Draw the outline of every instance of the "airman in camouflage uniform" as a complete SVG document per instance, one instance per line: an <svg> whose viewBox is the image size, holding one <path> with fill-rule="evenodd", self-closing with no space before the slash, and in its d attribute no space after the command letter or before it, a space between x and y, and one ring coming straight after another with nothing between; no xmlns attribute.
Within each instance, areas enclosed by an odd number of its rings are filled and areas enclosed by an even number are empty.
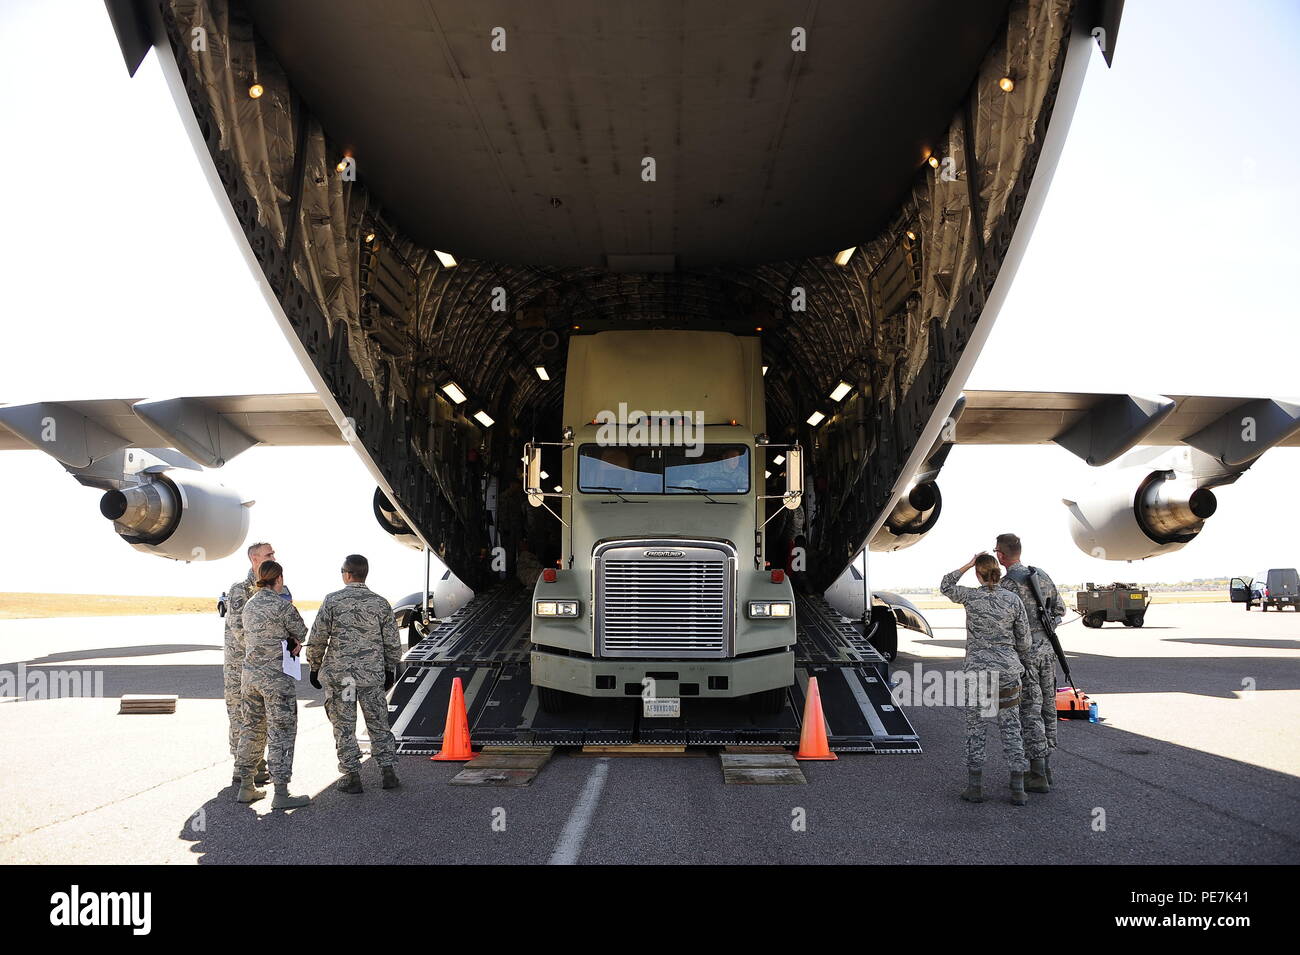
<svg viewBox="0 0 1300 955"><path fill-rule="evenodd" d="M361 755L356 738L356 709L359 702L371 743L371 753L381 768L384 789L397 788L395 738L389 726L386 692L393 685L400 660L400 640L391 605L365 585L369 564L362 555L348 555L341 571L345 587L326 596L315 618L307 651L312 684L326 691L326 711L333 727L341 777L336 786L341 792L362 793L360 774Z"/></svg>
<svg viewBox="0 0 1300 955"><path fill-rule="evenodd" d="M1054 650L1043 626L1036 597L1029 583L1030 567L1020 562L1022 545L1017 535L1004 533L997 538L997 556L1007 573L1000 586L1018 595L1026 608L1031 638L1031 648L1027 658L1020 714L1025 745L1030 764L1026 785L1027 791L1045 793L1050 791L1050 756L1057 746L1056 661ZM1058 626L1065 614L1065 606L1051 578L1040 568L1033 568L1047 608Z"/></svg>
<svg viewBox="0 0 1300 955"><path fill-rule="evenodd" d="M309 797L288 795L288 786L291 776L297 725L296 681L283 671L283 654L288 641L290 651L296 651L307 636L307 629L297 609L279 593L283 586L282 570L276 561L264 561L258 570L258 588L243 606L242 615L245 655L241 684L244 712L236 770L242 779L238 802L253 802L266 794L255 788L254 771L258 756L265 748L268 753L269 775L275 789L274 808L294 808L309 803Z"/></svg>
<svg viewBox="0 0 1300 955"><path fill-rule="evenodd" d="M518 555L516 575L519 581L527 590L532 591L542 572L542 568L536 556L531 549L528 541L524 539L521 543Z"/></svg>
<svg viewBox="0 0 1300 955"><path fill-rule="evenodd" d="M229 748L232 757L237 757L243 728L243 707L241 686L245 652L242 611L254 588L255 571L264 560L274 560L274 549L269 543L259 542L249 546L247 551L250 567L247 576L230 585L224 622L223 688L229 723ZM267 782L265 758L260 759L257 769L257 782L261 784ZM241 782L236 773L232 781L237 785ZM261 732L265 734L264 724Z"/></svg>
<svg viewBox="0 0 1300 955"><path fill-rule="evenodd" d="M966 608L967 643L964 669L968 673L990 673L995 676L998 695L997 717L1004 750L1011 773L1012 803L1025 805L1024 776L1027 765L1024 753L1019 715L1020 689L1025 657L1030 646L1025 608L1019 599L996 586L1000 573L992 555L980 555L942 579L940 589L943 595ZM968 699L966 708L968 787L961 795L966 801L983 802L982 769L985 758L986 725L981 701ZM970 567L976 567L982 586L978 588L961 587L956 583Z"/></svg>
<svg viewBox="0 0 1300 955"><path fill-rule="evenodd" d="M524 509L525 499L522 483L519 479L513 479L507 489L501 493L498 499L496 517L499 536L499 544L503 548L506 562L504 569L507 579L514 577L516 573L518 554L525 525Z"/></svg>

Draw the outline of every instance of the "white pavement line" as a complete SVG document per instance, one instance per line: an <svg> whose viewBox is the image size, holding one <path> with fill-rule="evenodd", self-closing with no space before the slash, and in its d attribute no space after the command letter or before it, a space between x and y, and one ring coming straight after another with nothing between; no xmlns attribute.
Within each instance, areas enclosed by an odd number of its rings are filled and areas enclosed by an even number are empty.
<svg viewBox="0 0 1300 955"><path fill-rule="evenodd" d="M575 865L584 843L587 831L604 787L609 768L609 757L604 757L595 763L592 773L570 815L558 842L548 862L551 865Z"/></svg>

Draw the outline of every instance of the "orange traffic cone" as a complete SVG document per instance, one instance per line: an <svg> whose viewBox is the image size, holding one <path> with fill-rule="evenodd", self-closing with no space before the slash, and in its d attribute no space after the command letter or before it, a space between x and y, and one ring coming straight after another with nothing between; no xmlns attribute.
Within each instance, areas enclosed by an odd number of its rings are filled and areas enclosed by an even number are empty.
<svg viewBox="0 0 1300 955"><path fill-rule="evenodd" d="M462 761L474 758L468 724L467 713L461 678L457 677L453 680L441 751L430 758L434 760L453 761Z"/></svg>
<svg viewBox="0 0 1300 955"><path fill-rule="evenodd" d="M796 754L796 760L835 760L839 758L829 749L826 724L823 714L818 685L816 676L809 679L802 725L799 750Z"/></svg>

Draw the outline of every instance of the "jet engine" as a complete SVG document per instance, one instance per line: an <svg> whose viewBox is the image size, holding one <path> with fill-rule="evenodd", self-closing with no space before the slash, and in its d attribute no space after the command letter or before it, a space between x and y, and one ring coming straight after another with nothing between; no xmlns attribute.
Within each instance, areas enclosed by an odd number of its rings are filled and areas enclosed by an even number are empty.
<svg viewBox="0 0 1300 955"><path fill-rule="evenodd" d="M917 484L898 502L886 521L869 542L869 549L874 552L888 552L902 550L916 543L933 528L939 517L942 506L942 498L937 483L932 480Z"/></svg>
<svg viewBox="0 0 1300 955"><path fill-rule="evenodd" d="M1146 473L1133 490L1132 471L1126 470L1095 484L1076 501L1064 500L1069 512L1071 536L1080 550L1098 558L1110 560L1138 560L1178 550L1194 539L1217 508L1216 495L1207 487L1198 486L1195 480L1171 470L1157 470Z"/></svg>
<svg viewBox="0 0 1300 955"><path fill-rule="evenodd" d="M382 489L377 487L373 499L373 512L380 526L399 543L416 550L423 550L424 544L412 530L388 498Z"/></svg>
<svg viewBox="0 0 1300 955"><path fill-rule="evenodd" d="M244 502L239 492L188 471L170 469L140 473L141 483L107 491L100 500L100 514L113 522L114 531L136 550L180 561L203 561L225 558L242 545L248 533L250 501Z"/></svg>

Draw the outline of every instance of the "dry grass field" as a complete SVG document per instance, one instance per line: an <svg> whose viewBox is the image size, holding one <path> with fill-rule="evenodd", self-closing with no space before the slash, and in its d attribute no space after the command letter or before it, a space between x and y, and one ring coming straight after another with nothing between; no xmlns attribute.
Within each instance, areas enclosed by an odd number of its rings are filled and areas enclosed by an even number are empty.
<svg viewBox="0 0 1300 955"><path fill-rule="evenodd" d="M189 614L216 614L216 602L214 598L191 597L72 594L18 593L0 593L0 619L25 619L59 617ZM301 610L315 610L319 605L319 601L299 601L294 604Z"/></svg>
<svg viewBox="0 0 1300 955"><path fill-rule="evenodd" d="M215 613L215 599L196 597L26 593L0 593L0 620L69 617ZM1153 604L1227 602L1226 592L1158 593L1153 595ZM903 594L921 610L951 609L957 606L940 596ZM319 608L319 601L294 601L300 612ZM1074 597L1072 592L1065 592L1066 605L1073 611Z"/></svg>
<svg viewBox="0 0 1300 955"><path fill-rule="evenodd" d="M1208 592L1173 592L1152 594L1152 603L1157 604L1184 603L1215 603L1228 601L1227 591L1210 591ZM944 598L927 594L923 595L901 594L922 610L952 609L958 606ZM1074 592L1066 591L1061 594L1068 608L1072 611L1075 605Z"/></svg>

